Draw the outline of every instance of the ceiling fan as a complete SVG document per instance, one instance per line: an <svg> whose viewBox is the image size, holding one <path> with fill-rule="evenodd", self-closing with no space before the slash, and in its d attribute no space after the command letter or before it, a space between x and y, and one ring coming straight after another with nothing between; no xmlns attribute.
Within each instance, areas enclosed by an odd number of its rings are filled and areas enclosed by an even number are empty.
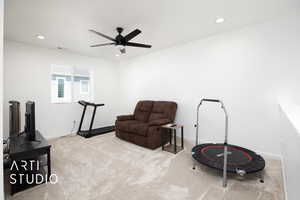
<svg viewBox="0 0 300 200"><path fill-rule="evenodd" d="M123 54L127 53L126 52L125 46L137 47L146 48L151 48L151 45L138 43L128 42L142 32L140 31L142 30L136 29L125 36L122 36L121 33L123 32L123 28L119 27L116 28L118 35L114 38L110 37L106 35L91 29L89 31L101 36L113 42L109 43L108 43L92 45L89 47L99 47L104 46L113 45L117 46L121 53Z"/></svg>

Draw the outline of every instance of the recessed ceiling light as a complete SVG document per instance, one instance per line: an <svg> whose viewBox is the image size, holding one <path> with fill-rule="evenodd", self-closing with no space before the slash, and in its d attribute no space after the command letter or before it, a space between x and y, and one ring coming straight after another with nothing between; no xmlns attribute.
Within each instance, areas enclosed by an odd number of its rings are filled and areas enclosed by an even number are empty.
<svg viewBox="0 0 300 200"><path fill-rule="evenodd" d="M118 57L121 55L117 54L114 56Z"/></svg>
<svg viewBox="0 0 300 200"><path fill-rule="evenodd" d="M223 18L217 18L215 22L216 22L217 24L222 23L226 20Z"/></svg>
<svg viewBox="0 0 300 200"><path fill-rule="evenodd" d="M41 40L45 39L45 36L41 35L37 35L36 37Z"/></svg>

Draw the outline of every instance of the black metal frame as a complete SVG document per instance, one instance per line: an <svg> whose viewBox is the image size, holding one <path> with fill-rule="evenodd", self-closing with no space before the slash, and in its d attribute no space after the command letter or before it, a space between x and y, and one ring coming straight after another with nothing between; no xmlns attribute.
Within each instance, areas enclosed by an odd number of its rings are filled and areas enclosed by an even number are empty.
<svg viewBox="0 0 300 200"><path fill-rule="evenodd" d="M175 154L179 152L184 149L184 131L183 126L180 127L181 131L181 146L177 146L177 138L176 140L177 133L176 128L171 127L169 128L165 127L161 127L169 130L169 143L171 143L167 146L171 148L166 149L166 147L164 143L163 144L164 138L164 134L163 132L161 136L162 144L162 150L164 150ZM173 136L174 144L172 144L172 143L172 138ZM173 151L172 149L173 147Z"/></svg>
<svg viewBox="0 0 300 200"><path fill-rule="evenodd" d="M99 107L106 105L104 104L96 104L84 101L79 101L78 103L84 107L77 133L79 135L83 137L87 138L98 135L114 131L114 126L110 126L99 128L97 128L93 129L93 125L96 112L98 106ZM94 107L92 117L89 128L88 130L81 130L82 126L82 125L87 107L88 106L92 106Z"/></svg>

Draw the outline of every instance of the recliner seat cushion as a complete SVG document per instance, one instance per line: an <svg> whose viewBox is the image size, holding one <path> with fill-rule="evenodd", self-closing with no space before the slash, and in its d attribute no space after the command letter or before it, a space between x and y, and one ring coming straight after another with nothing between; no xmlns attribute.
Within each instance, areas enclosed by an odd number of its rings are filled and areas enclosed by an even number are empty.
<svg viewBox="0 0 300 200"><path fill-rule="evenodd" d="M127 121L116 121L116 128L120 130L129 132L130 130L130 125L141 123L139 121L135 120L129 120Z"/></svg>
<svg viewBox="0 0 300 200"><path fill-rule="evenodd" d="M148 123L140 123L136 124L130 124L129 127L129 132L138 134L139 135L143 136L147 136L149 126Z"/></svg>
<svg viewBox="0 0 300 200"><path fill-rule="evenodd" d="M147 122L151 111L152 110L153 102L154 101L139 101L136 106L134 113L135 119L142 122Z"/></svg>

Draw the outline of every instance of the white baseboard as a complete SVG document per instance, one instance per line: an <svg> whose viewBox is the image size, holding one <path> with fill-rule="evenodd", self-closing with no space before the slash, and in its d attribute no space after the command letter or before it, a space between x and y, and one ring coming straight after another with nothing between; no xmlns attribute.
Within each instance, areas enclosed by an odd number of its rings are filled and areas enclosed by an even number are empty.
<svg viewBox="0 0 300 200"><path fill-rule="evenodd" d="M287 184L285 169L286 171L286 168L284 162L283 157L281 157L282 174L283 178L283 184L285 196L285 200L288 200Z"/></svg>
<svg viewBox="0 0 300 200"><path fill-rule="evenodd" d="M256 153L262 155L262 157L270 159L278 160L282 161L282 156L281 155L267 152L256 151Z"/></svg>
<svg viewBox="0 0 300 200"><path fill-rule="evenodd" d="M61 135L47 136L45 136L45 139L50 140L57 139L63 137L69 136L73 134L74 136L74 133L67 133L69 134Z"/></svg>

